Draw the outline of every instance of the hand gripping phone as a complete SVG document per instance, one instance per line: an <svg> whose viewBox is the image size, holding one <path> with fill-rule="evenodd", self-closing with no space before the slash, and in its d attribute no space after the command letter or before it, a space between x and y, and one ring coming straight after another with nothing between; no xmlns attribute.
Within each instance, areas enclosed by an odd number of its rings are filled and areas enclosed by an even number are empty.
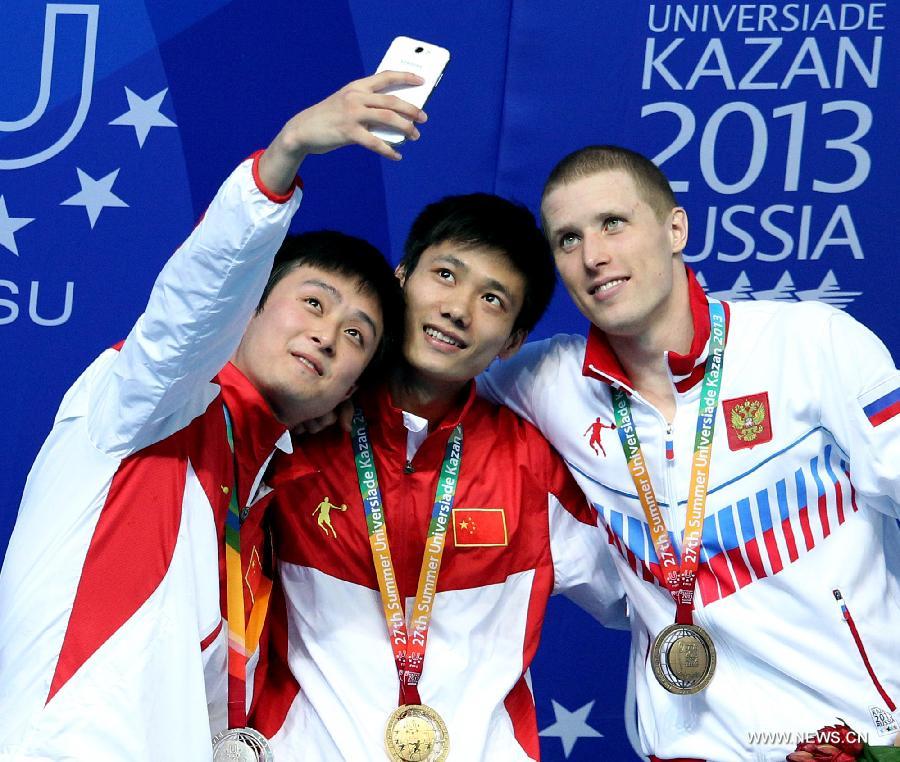
<svg viewBox="0 0 900 762"><path fill-rule="evenodd" d="M377 69L376 73L386 70L411 72L420 76L425 80L423 84L417 86L403 85L386 89L383 93L392 94L420 108L424 107L425 103L432 91L437 85L450 58L449 51L441 47L404 36L398 36L392 42ZM371 129L372 134L393 145L398 145L406 139L402 132L380 127Z"/></svg>

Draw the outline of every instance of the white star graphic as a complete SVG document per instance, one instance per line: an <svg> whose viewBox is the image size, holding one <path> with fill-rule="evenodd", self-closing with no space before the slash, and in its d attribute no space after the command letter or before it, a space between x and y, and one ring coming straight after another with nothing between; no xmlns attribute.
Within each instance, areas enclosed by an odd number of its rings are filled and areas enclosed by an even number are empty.
<svg viewBox="0 0 900 762"><path fill-rule="evenodd" d="M143 147L146 138L152 127L176 127L177 125L159 111L161 103L167 92L167 87L146 100L137 95L127 87L125 87L126 95L129 106L129 110L109 123L113 125L131 126L135 128L136 136L140 147Z"/></svg>
<svg viewBox="0 0 900 762"><path fill-rule="evenodd" d="M4 196L0 195L0 245L11 251L14 255L19 256L14 233L34 221L34 218L18 218L10 217L8 213Z"/></svg>
<svg viewBox="0 0 900 762"><path fill-rule="evenodd" d="M128 207L129 205L110 191L120 170L118 168L104 177L98 180L92 178L80 168L76 168L81 187L80 191L66 200L62 201L60 205L84 206L87 212L91 228L93 229L103 207Z"/></svg>
<svg viewBox="0 0 900 762"><path fill-rule="evenodd" d="M578 738L600 738L604 736L586 723L586 719L592 708L594 700L572 712L569 711L554 700L551 700L556 722L539 732L539 736L552 736L559 737L563 745L564 755L568 758Z"/></svg>

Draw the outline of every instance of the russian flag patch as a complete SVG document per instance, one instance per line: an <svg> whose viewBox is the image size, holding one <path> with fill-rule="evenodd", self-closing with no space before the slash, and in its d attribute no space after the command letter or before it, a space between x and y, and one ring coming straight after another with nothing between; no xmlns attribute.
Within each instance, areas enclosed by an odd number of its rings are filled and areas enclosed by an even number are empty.
<svg viewBox="0 0 900 762"><path fill-rule="evenodd" d="M881 385L861 399L864 413L873 427L880 425L900 414L900 385L897 378L893 378L889 383ZM876 399L872 399L873 395L877 395Z"/></svg>

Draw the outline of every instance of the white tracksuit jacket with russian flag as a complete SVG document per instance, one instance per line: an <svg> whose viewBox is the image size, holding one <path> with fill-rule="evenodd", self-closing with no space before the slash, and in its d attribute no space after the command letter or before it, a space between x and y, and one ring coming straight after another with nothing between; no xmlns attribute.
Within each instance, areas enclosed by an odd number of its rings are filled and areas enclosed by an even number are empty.
<svg viewBox="0 0 900 762"><path fill-rule="evenodd" d="M591 445L591 425L612 426L611 384L633 391L602 333L593 328L588 338L564 335L526 345L518 355L493 367L479 386L536 424L561 454L607 526L629 602L632 634L631 666L637 701L639 742L642 752L666 759L685 757L721 762L782 761L797 743L797 736L843 719L875 744L890 745L899 730L900 677L900 377L886 348L872 333L848 315L821 303L744 302L727 304L728 325L723 378L716 422L694 618L713 638L719 660L710 686L694 696L671 695L656 682L648 656L653 637L674 621L675 605L661 582L658 561L616 429L598 427L601 447ZM709 320L705 296L691 275L695 339L689 356L667 356L678 408L670 427L656 408L633 392L632 411L648 468L671 539L681 549Z"/></svg>

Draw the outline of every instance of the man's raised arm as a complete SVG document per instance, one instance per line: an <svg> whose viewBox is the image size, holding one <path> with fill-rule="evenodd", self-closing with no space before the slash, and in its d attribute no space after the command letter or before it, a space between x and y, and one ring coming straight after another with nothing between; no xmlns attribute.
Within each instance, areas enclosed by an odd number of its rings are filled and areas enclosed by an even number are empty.
<svg viewBox="0 0 900 762"><path fill-rule="evenodd" d="M222 185L199 224L163 268L154 285L147 306L118 353L101 358L80 381L90 385L88 423L93 443L102 451L121 457L170 435L204 410L218 392L210 380L232 356L264 289L275 256L300 201L300 191L295 189L297 169L308 155L325 153L345 145L357 144L391 159L399 156L393 148L367 130L374 125L401 129L411 140L419 137L415 123L424 121L424 112L394 96L381 94L376 91L403 83L416 84L420 79L408 73L384 72L357 81L290 118L266 150L246 159ZM78 415L80 411L61 410L61 416Z"/></svg>

